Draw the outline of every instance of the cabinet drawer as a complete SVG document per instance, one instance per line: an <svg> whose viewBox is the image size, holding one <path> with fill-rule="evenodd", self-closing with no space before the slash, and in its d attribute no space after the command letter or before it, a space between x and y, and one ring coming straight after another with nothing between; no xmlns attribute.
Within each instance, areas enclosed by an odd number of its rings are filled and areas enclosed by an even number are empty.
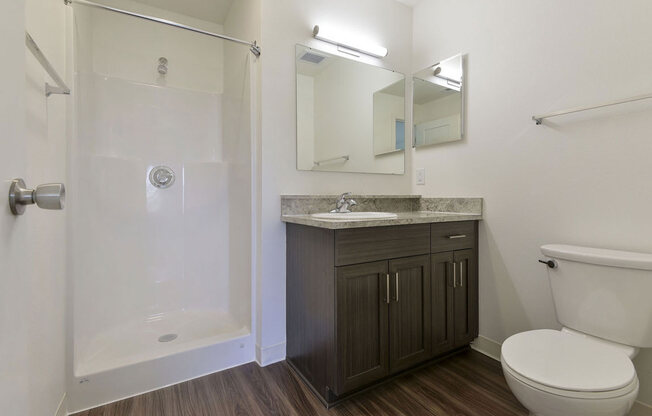
<svg viewBox="0 0 652 416"><path fill-rule="evenodd" d="M429 253L430 245L430 224L416 224L414 225L406 225L336 230L335 235L335 265L339 266L425 254Z"/></svg>
<svg viewBox="0 0 652 416"><path fill-rule="evenodd" d="M463 222L436 223L431 225L431 252L435 253L454 250L474 248L476 239L477 229L477 221L461 221Z"/></svg>

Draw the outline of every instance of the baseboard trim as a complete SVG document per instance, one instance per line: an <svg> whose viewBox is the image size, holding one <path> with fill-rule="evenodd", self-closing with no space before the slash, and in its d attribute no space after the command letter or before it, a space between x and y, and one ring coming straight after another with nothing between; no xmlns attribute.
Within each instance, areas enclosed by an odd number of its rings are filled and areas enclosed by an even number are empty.
<svg viewBox="0 0 652 416"><path fill-rule="evenodd" d="M256 344L256 360L259 365L263 367L274 363L279 362L284 360L286 356L286 341L281 343L266 347L262 347Z"/></svg>
<svg viewBox="0 0 652 416"><path fill-rule="evenodd" d="M67 401L67 395L68 394L64 393L59 404L55 414L55 416L65 416L68 414Z"/></svg>
<svg viewBox="0 0 652 416"><path fill-rule="evenodd" d="M651 406L639 401L636 401L631 411L629 416L652 416L652 406Z"/></svg>
<svg viewBox="0 0 652 416"><path fill-rule="evenodd" d="M472 349L481 353L497 361L500 361L501 351L501 343L481 335L472 342L471 347ZM636 401L629 415L630 416L652 416L652 406L642 402Z"/></svg>
<svg viewBox="0 0 652 416"><path fill-rule="evenodd" d="M470 344L472 349L481 353L497 361L500 361L501 351L501 343L481 335Z"/></svg>

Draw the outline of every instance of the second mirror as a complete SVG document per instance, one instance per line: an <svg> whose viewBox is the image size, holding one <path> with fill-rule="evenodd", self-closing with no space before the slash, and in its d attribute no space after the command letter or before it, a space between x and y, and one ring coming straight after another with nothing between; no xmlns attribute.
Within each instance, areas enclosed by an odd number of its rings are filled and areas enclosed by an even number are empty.
<svg viewBox="0 0 652 416"><path fill-rule="evenodd" d="M413 145L416 147L443 143L460 140L464 137L464 68L462 55L457 55L428 67L413 75L413 106L414 140Z"/></svg>

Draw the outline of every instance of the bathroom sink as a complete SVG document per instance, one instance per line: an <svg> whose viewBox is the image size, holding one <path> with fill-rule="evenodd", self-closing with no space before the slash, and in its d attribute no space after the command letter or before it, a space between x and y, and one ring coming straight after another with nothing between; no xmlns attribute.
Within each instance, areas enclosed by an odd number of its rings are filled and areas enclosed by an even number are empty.
<svg viewBox="0 0 652 416"><path fill-rule="evenodd" d="M397 214L392 213L380 212L352 212L348 213L318 213L310 215L314 218L318 219L337 220L341 220L345 221L350 220L361 220L384 219L392 219L397 218Z"/></svg>

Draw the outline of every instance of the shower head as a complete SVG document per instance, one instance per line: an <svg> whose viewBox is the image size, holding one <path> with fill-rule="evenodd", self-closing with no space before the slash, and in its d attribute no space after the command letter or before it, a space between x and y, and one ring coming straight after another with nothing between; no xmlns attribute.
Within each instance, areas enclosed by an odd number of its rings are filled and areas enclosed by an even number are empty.
<svg viewBox="0 0 652 416"><path fill-rule="evenodd" d="M434 76L436 76L440 74L442 70L443 69L439 66L437 66L434 70Z"/></svg>

